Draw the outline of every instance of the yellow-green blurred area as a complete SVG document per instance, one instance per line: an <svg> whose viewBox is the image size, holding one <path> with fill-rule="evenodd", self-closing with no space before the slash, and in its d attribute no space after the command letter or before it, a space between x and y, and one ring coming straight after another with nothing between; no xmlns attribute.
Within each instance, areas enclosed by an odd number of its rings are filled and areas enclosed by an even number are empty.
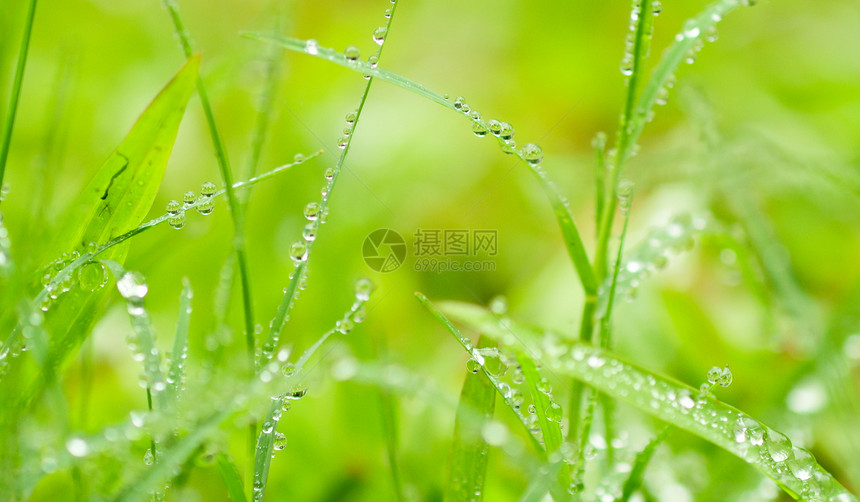
<svg viewBox="0 0 860 502"><path fill-rule="evenodd" d="M666 106L659 106L623 176L637 183L626 244L631 247L678 214L709 215L716 230L698 236L693 250L671 254L665 269L642 280L636 297L620 303L614 313L614 351L644 367L698 387L710 366L730 365L735 382L716 397L783 431L855 493L860 489L860 435L857 387L860 376L860 50L860 1L761 0L755 7L738 9L718 24L718 40L706 44L693 65L682 65ZM331 328L354 301L353 281L366 276L377 285L365 322L324 348L308 379L309 392L279 422L289 444L272 459L266 500L334 501L395 500L391 457L411 500L442 500L455 410L468 359L460 346L417 302L412 292L487 305L495 295L506 296L512 318L574 338L579 330L583 294L547 200L534 176L491 138L476 139L464 117L387 83L374 81L309 263L308 286L298 299L280 341L298 354ZM539 143L545 155L543 167L568 199L587 248L594 254L594 134L615 134L626 88L619 67L629 20L629 1L403 0L397 8L379 66L465 101L484 116L513 123L518 144ZM156 0L40 0L6 175L9 191L2 207L17 261L35 277L65 208L124 137L144 108L184 62L168 13ZM275 49L280 71L258 174L324 148L322 156L252 188L246 221L254 320L265 328L274 315L293 268L288 247L302 236L304 204L319 200L324 171L336 164L345 115L356 108L366 82L360 74L303 54ZM370 34L383 23L388 0L251 1L179 0L180 10L202 57L201 70L236 176L246 172L272 45L240 37L241 30L279 32L338 50L356 44L365 58L377 48ZM230 333L216 335L215 291L233 239L233 225L223 198L210 217L191 213L182 231L162 226L133 239L125 267L145 274L149 287L146 303L164 350L171 345L183 276L189 278L194 291L188 364L189 380L200 374L213 338L225 343L227 356L218 363L222 377L242 378L245 347L239 284L235 285L227 314ZM736 457L684 432L675 432L650 464L645 484L654 500L785 500L772 483ZM121 298L110 282L111 300L88 342L96 363L86 422L80 421L79 359L63 374L75 430L92 433L146 407L146 394L138 384L140 370L123 341L131 329ZM151 217L162 215L167 202L209 180L222 185L198 96L189 105ZM397 451L390 457L384 427L383 391L374 386L332 381L328 367L348 351L359 359L400 365L447 399L395 392ZM420 230L496 230L498 253L474 258L492 263L493 271L416 271L415 233ZM4 117L25 13L24 0L5 0L0 7L0 93ZM484 500L518 500L532 475L518 460L492 449ZM370 231L390 227L405 237L409 252L403 265L389 273L375 272L362 259L362 245ZM702 0L665 0L655 28L649 71L687 19L707 5ZM216 467L202 465L168 493L172 501L228 500ZM662 425L619 403L616 422L627 452L639 450ZM44 478L32 500L64 500L74 484L61 474ZM241 470L247 463L244 430L221 435ZM522 431L509 409L499 403L495 416L518 434ZM564 405L570 381L550 378ZM599 454L603 430L595 425L591 445ZM135 445L143 462L146 441ZM586 478L591 491L601 480Z"/></svg>

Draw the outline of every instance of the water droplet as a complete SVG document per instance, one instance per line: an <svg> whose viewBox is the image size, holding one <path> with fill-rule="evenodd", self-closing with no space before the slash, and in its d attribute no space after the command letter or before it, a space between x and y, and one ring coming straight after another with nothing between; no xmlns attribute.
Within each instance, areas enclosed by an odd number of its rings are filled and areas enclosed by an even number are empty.
<svg viewBox="0 0 860 502"><path fill-rule="evenodd" d="M552 391L552 387L549 381L545 378L541 378L536 385L537 390L545 394L550 394Z"/></svg>
<svg viewBox="0 0 860 502"><path fill-rule="evenodd" d="M186 220L186 217L184 211L168 218L168 224L173 228L178 230L183 228Z"/></svg>
<svg viewBox="0 0 860 502"><path fill-rule="evenodd" d="M367 60L371 68L376 68L378 67L379 57L376 55L371 55Z"/></svg>
<svg viewBox="0 0 860 502"><path fill-rule="evenodd" d="M106 268L102 263L96 262L91 262L81 267L79 274L79 279L81 287L86 290L92 292L103 287L107 282L109 277Z"/></svg>
<svg viewBox="0 0 860 502"><path fill-rule="evenodd" d="M662 8L663 10L662 4L660 0L654 0L651 7L653 15L657 16L662 13Z"/></svg>
<svg viewBox="0 0 860 502"><path fill-rule="evenodd" d="M196 208L199 214L203 215L207 215L211 214L214 210L215 205L215 201L209 196L201 194L197 200L197 204Z"/></svg>
<svg viewBox="0 0 860 502"><path fill-rule="evenodd" d="M501 121L498 136L505 140L509 140L513 137L515 132L514 127L510 124L506 122L502 122Z"/></svg>
<svg viewBox="0 0 860 502"><path fill-rule="evenodd" d="M148 287L142 274L138 272L126 272L117 282L117 288L122 296L127 299L141 299L145 297L148 291Z"/></svg>
<svg viewBox="0 0 860 502"><path fill-rule="evenodd" d="M275 432L273 439L273 451L281 451L285 449L287 445L287 439L284 434L279 432Z"/></svg>
<svg viewBox="0 0 860 502"><path fill-rule="evenodd" d="M733 380L733 375L728 366L726 366L721 370L716 382L722 387L729 387Z"/></svg>
<svg viewBox="0 0 860 502"><path fill-rule="evenodd" d="M176 200L172 200L167 203L166 208L166 212L173 215L177 214L182 208L182 204Z"/></svg>
<svg viewBox="0 0 860 502"><path fill-rule="evenodd" d="M303 240L294 242L290 247L289 252L290 256L293 260L297 262L306 261L307 257L307 245L306 241Z"/></svg>
<svg viewBox="0 0 860 502"><path fill-rule="evenodd" d="M146 451L143 458L143 463L148 466L154 465L153 464L155 459L151 448L150 448L146 450Z"/></svg>
<svg viewBox="0 0 860 502"><path fill-rule="evenodd" d="M496 136L499 136L501 132L501 122L492 118L491 120L487 121L487 126L490 132Z"/></svg>
<svg viewBox="0 0 860 502"><path fill-rule="evenodd" d="M477 137L481 138L486 136L488 132L488 130L482 123L478 122L474 122L473 127L473 134Z"/></svg>
<svg viewBox="0 0 860 502"><path fill-rule="evenodd" d="M356 281L355 286L355 295L357 299L361 301L365 301L369 300L371 294L375 288L375 286L371 280L367 278L361 278Z"/></svg>
<svg viewBox="0 0 860 502"><path fill-rule="evenodd" d="M204 182L201 186L201 195L208 197L212 197L215 192L217 188L215 184L211 182Z"/></svg>
<svg viewBox="0 0 860 502"><path fill-rule="evenodd" d="M310 242L314 241L316 237L317 227L316 223L308 223L304 228L302 234L303 238L307 241Z"/></svg>
<svg viewBox="0 0 860 502"><path fill-rule="evenodd" d="M471 372L473 374L477 374L480 370L481 366L476 359L472 358L469 358L466 363L467 371Z"/></svg>
<svg viewBox="0 0 860 502"><path fill-rule="evenodd" d="M537 165L541 163L543 159L543 152L540 146L536 144L532 143L526 143L522 148L520 152L521 156L531 165Z"/></svg>
<svg viewBox="0 0 860 502"><path fill-rule="evenodd" d="M320 205L316 202L310 202L305 206L304 211L304 215L307 220L311 221L315 221L318 219L320 212Z"/></svg>
<svg viewBox="0 0 860 502"><path fill-rule="evenodd" d="M762 444L764 435L764 430L760 424L755 420L749 417L741 415L736 421L733 430L735 442L741 443L748 441L755 446L759 446Z"/></svg>
<svg viewBox="0 0 860 502"><path fill-rule="evenodd" d="M356 121L357 117L357 113L353 111L346 114L345 119L348 124L352 124Z"/></svg>
<svg viewBox="0 0 860 502"><path fill-rule="evenodd" d="M358 47L350 45L344 51L344 55L348 61L352 62L357 61L360 56L360 51Z"/></svg>
<svg viewBox="0 0 860 502"><path fill-rule="evenodd" d="M194 191L186 191L183 197L184 207L186 209L196 201L197 197Z"/></svg>
<svg viewBox="0 0 860 502"><path fill-rule="evenodd" d="M319 51L319 46L318 42L314 39L308 39L305 44L305 52L311 55L317 55Z"/></svg>
<svg viewBox="0 0 860 502"><path fill-rule="evenodd" d="M392 14L392 9L390 8L386 8L383 15L386 19L390 19Z"/></svg>
<svg viewBox="0 0 860 502"><path fill-rule="evenodd" d="M558 404L553 402L549 406L545 411L546 417L549 421L556 422L560 423L563 418L563 412L562 407Z"/></svg>
<svg viewBox="0 0 860 502"><path fill-rule="evenodd" d="M787 466L797 479L804 481L810 479L814 474L817 463L813 455L807 450L795 447L793 450L793 459L787 462Z"/></svg>
<svg viewBox="0 0 860 502"><path fill-rule="evenodd" d="M688 390L684 389L679 392L678 401L682 408L687 409L691 409L695 406L695 402L691 394Z"/></svg>
<svg viewBox="0 0 860 502"><path fill-rule="evenodd" d="M722 371L719 367L714 366L708 371L707 375L707 379L709 383L713 385L716 384L721 375Z"/></svg>
<svg viewBox="0 0 860 502"><path fill-rule="evenodd" d="M693 38L698 37L700 33L700 29L698 25L695 20L691 19L684 24L683 31L683 35L688 38Z"/></svg>
<svg viewBox="0 0 860 502"><path fill-rule="evenodd" d="M792 445L789 439L784 435L768 428L766 436L765 444L768 453L773 461L778 463L783 462L789 458L792 454Z"/></svg>
<svg viewBox="0 0 860 502"><path fill-rule="evenodd" d="M327 168L325 172L324 173L324 178L327 180L332 180L334 177L334 169L332 168Z"/></svg>
<svg viewBox="0 0 860 502"><path fill-rule="evenodd" d="M372 38L380 47L383 43L387 34L387 27L377 27L373 33Z"/></svg>

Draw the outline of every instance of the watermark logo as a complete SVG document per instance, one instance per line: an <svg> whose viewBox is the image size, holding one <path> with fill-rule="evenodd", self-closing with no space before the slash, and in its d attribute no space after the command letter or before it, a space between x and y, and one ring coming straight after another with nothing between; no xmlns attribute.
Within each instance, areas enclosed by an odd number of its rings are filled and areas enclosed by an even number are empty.
<svg viewBox="0 0 860 502"><path fill-rule="evenodd" d="M496 271L496 263L492 258L498 254L498 231L486 229L431 229L417 228L412 237L412 254L415 258L413 269L419 272L434 272L439 273L452 271L473 272ZM365 261L370 268L378 272L390 272L396 270L403 264L407 254L407 244L400 234L390 229L379 229L368 235L363 244L362 252Z"/></svg>
<svg viewBox="0 0 860 502"><path fill-rule="evenodd" d="M366 264L373 270L379 272L392 272L401 266L406 258L407 248L406 242L400 234L391 229L383 228L371 232L366 238L363 243L362 250L362 254Z"/></svg>

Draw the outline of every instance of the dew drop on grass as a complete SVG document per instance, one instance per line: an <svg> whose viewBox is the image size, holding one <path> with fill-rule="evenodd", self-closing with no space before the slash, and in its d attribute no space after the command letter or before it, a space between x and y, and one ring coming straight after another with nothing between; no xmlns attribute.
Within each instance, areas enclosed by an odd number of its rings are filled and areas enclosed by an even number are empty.
<svg viewBox="0 0 860 502"><path fill-rule="evenodd" d="M509 123L505 122L501 122L499 126L499 131L498 136L504 140L510 140L514 135L515 131L513 126Z"/></svg>
<svg viewBox="0 0 860 502"><path fill-rule="evenodd" d="M473 358L469 358L466 363L467 371L471 372L473 374L477 374L480 370L481 366L479 362L475 359Z"/></svg>
<svg viewBox="0 0 860 502"><path fill-rule="evenodd" d="M390 19L392 14L392 9L390 8L386 8L383 15L386 19Z"/></svg>
<svg viewBox="0 0 860 502"><path fill-rule="evenodd" d="M296 262L301 262L307 260L307 243L303 240L294 242L290 247L289 250L290 257Z"/></svg>
<svg viewBox="0 0 860 502"><path fill-rule="evenodd" d="M344 318L337 321L335 330L342 334L347 334L352 331L354 327L354 323L352 319L348 318Z"/></svg>
<svg viewBox="0 0 860 502"><path fill-rule="evenodd" d="M167 221L170 226L175 229L179 230L183 228L186 220L185 212L183 211L175 215L169 217Z"/></svg>
<svg viewBox="0 0 860 502"><path fill-rule="evenodd" d="M314 39L308 39L305 44L305 53L312 55L317 55L319 51L319 46L318 42Z"/></svg>
<svg viewBox="0 0 860 502"><path fill-rule="evenodd" d="M693 38L698 37L700 33L700 29L698 25L695 20L690 19L684 24L683 31L683 35L688 38Z"/></svg>
<svg viewBox="0 0 860 502"><path fill-rule="evenodd" d="M496 136L499 136L501 132L501 122L494 119L490 119L487 123L487 127L492 134Z"/></svg>
<svg viewBox="0 0 860 502"><path fill-rule="evenodd" d="M371 55L368 59L367 61L371 67L372 68L376 68L378 67L379 57L376 55Z"/></svg>
<svg viewBox="0 0 860 502"><path fill-rule="evenodd" d="M543 159L543 152L540 146L536 144L532 143L526 143L522 148L520 152L521 156L530 164L534 166L541 163Z"/></svg>
<svg viewBox="0 0 860 502"><path fill-rule="evenodd" d="M812 477L815 471L815 467L817 463L813 455L806 449L794 447L793 452L793 458L786 463L789 469L796 478L802 481L806 481Z"/></svg>
<svg viewBox="0 0 860 502"><path fill-rule="evenodd" d="M355 290L355 295L357 299L361 301L365 301L369 300L370 296L375 288L375 286L371 280L367 278L361 278L356 281L354 288Z"/></svg>
<svg viewBox="0 0 860 502"><path fill-rule="evenodd" d="M304 215L307 220L312 222L318 220L320 213L320 205L316 202L310 202L305 206L304 211Z"/></svg>
<svg viewBox="0 0 860 502"><path fill-rule="evenodd" d="M214 211L215 203L210 194L208 196L201 192L201 194L198 198L197 204L196 208L199 214L204 215L209 215Z"/></svg>
<svg viewBox="0 0 860 502"><path fill-rule="evenodd" d="M367 314L366 310L363 306L358 307L353 314L353 319L355 323L363 323L366 318Z"/></svg>
<svg viewBox="0 0 860 502"><path fill-rule="evenodd" d="M707 375L707 379L710 384L715 385L719 379L721 375L722 371L719 367L714 366L708 371Z"/></svg>
<svg viewBox="0 0 860 502"><path fill-rule="evenodd" d="M786 461L792 454L792 445L789 439L784 435L769 428L766 433L764 444L771 459L775 462L780 463Z"/></svg>
<svg viewBox="0 0 860 502"><path fill-rule="evenodd" d="M194 191L186 191L184 194L183 198L184 208L186 209L189 207L196 201L197 197Z"/></svg>
<svg viewBox="0 0 860 502"><path fill-rule="evenodd" d="M663 7L661 1L659 0L654 0L651 7L653 15L656 16L660 15L662 12Z"/></svg>
<svg viewBox="0 0 860 502"><path fill-rule="evenodd" d="M146 450L146 451L143 458L143 463L148 466L150 466L154 464L154 456L151 448L150 448Z"/></svg>
<svg viewBox="0 0 860 502"><path fill-rule="evenodd" d="M332 180L334 177L334 169L332 168L327 168L324 173L324 178L327 180Z"/></svg>
<svg viewBox="0 0 860 502"><path fill-rule="evenodd" d="M377 27L373 33L372 38L374 42L381 46L384 42L385 38L387 34L387 27Z"/></svg>
<svg viewBox="0 0 860 502"><path fill-rule="evenodd" d="M212 197L217 189L216 185L211 182L204 182L201 186L201 195L208 197Z"/></svg>
<svg viewBox="0 0 860 502"><path fill-rule="evenodd" d="M315 240L316 236L317 228L316 224L312 222L307 224L303 229L302 236L306 241L311 242Z"/></svg>
<svg viewBox="0 0 860 502"><path fill-rule="evenodd" d="M678 401L681 407L688 410L693 408L695 406L695 402L691 394L688 390L684 389L678 394Z"/></svg>
<svg viewBox="0 0 860 502"><path fill-rule="evenodd" d="M552 387L549 381L545 378L541 378L536 385L537 390L543 393L549 395L552 391Z"/></svg>
<svg viewBox="0 0 860 502"><path fill-rule="evenodd" d="M182 208L182 204L176 200L172 200L167 203L166 208L166 212L171 215L175 215L179 213Z"/></svg>
<svg viewBox="0 0 860 502"><path fill-rule="evenodd" d="M560 423L563 418L563 412L562 408L559 404L552 402L545 411L546 417L549 421L556 422Z"/></svg>
<svg viewBox="0 0 860 502"><path fill-rule="evenodd" d="M344 55L348 61L354 62L357 61L360 56L360 51L358 47L351 45L346 47L344 51Z"/></svg>
<svg viewBox="0 0 860 502"><path fill-rule="evenodd" d="M143 299L146 295L148 291L148 287L142 274L138 272L126 272L117 282L117 288L122 296L128 300L136 300Z"/></svg>
<svg viewBox="0 0 860 502"><path fill-rule="evenodd" d="M105 266L101 263L95 262L91 262L81 267L79 274L79 281L81 286L84 290L92 292L104 287L108 280L108 274Z"/></svg>
<svg viewBox="0 0 860 502"><path fill-rule="evenodd" d="M478 122L474 122L473 127L473 133L475 136L480 138L484 137L488 134L488 130L482 123Z"/></svg>
<svg viewBox="0 0 860 502"><path fill-rule="evenodd" d="M287 445L287 440L286 436L282 433L276 432L273 438L273 451L281 451L285 449Z"/></svg>

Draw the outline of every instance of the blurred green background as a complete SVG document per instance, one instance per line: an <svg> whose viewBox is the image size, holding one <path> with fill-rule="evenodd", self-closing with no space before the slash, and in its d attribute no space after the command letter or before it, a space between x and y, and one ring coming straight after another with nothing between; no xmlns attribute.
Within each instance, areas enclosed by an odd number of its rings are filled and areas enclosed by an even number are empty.
<svg viewBox="0 0 860 502"><path fill-rule="evenodd" d="M712 214L727 229L725 235L701 237L693 251L672 258L666 270L644 282L637 299L617 308L616 351L640 364L698 386L710 366L730 364L736 381L718 397L796 438L846 485L860 491L860 418L826 391L834 360L856 384L860 375L860 55L860 3L854 0L769 0L733 13L719 25L719 41L708 43L693 66L683 65L668 105L659 109L626 173L637 185L628 243L634 244L678 213ZM309 285L293 311L282 340L301 351L331 327L352 302L354 280L365 275L378 284L366 321L341 341L359 358L395 361L456 400L464 376L466 355L412 296L417 289L432 299L454 299L484 304L504 294L516 319L573 336L579 324L581 291L549 206L531 174L490 140L477 140L464 119L387 83L375 81L311 261ZM597 131L614 133L625 87L619 67L629 15L627 1L405 0L398 7L380 65L454 98L460 94L485 117L512 122L519 143L536 142L544 148L544 166L571 202L579 226L593 253L594 155L589 143ZM184 61L167 14L158 1L42 0L39 4L6 180L11 188L3 209L18 256L53 233L66 205L126 134L136 117ZM319 198L323 170L334 165L344 115L357 106L365 81L357 74L303 54L279 53L283 67L259 172L291 161L294 154L326 149L321 157L254 188L247 216L256 323L268 325L293 267L287 249L301 234L303 205ZM340 50L354 44L370 55L373 29L383 24L387 0L252 1L182 0L179 7L203 57L202 72L236 173L246 164L270 46L239 37L240 30L277 31ZM280 422L290 444L273 460L268 492L270 500L388 500L394 497L382 426L378 388L330 381L325 360L311 376L309 393ZM230 249L232 226L223 200L212 216L190 215L183 231L162 227L134 239L126 265L148 277L148 305L163 345L170 343L183 275L195 289L189 366L200 360L214 328L213 292ZM776 495L754 470L714 447L680 432L661 450L648 475L659 500L766 500ZM455 409L417 397L395 397L400 430L398 458L403 479L415 500L437 500L441 496ZM94 431L146 405L124 337L131 328L116 294L93 336L97 372L86 430ZM418 229L497 229L495 272L415 272L412 237ZM186 113L152 216L161 215L166 202L219 177L197 96ZM360 255L363 239L376 228L394 228L410 242L410 255L400 269L383 275L368 268ZM0 95L8 96L24 13L23 0L7 0L0 7ZM486 500L517 500L528 475L499 451L492 452ZM664 0L663 14L656 20L652 55L656 60L686 19L706 5L703 1ZM196 468L186 486L171 493L175 500L226 500L216 469ZM631 447L643 444L655 423L622 406L619 412ZM228 351L242 357L241 306L235 297L228 315L233 331ZM61 481L42 484L35 499L55 500ZM71 369L66 384L74 400L77 376ZM500 406L497 416L509 424L513 418ZM763 255L775 270L760 266ZM231 450L241 464L242 448Z"/></svg>

